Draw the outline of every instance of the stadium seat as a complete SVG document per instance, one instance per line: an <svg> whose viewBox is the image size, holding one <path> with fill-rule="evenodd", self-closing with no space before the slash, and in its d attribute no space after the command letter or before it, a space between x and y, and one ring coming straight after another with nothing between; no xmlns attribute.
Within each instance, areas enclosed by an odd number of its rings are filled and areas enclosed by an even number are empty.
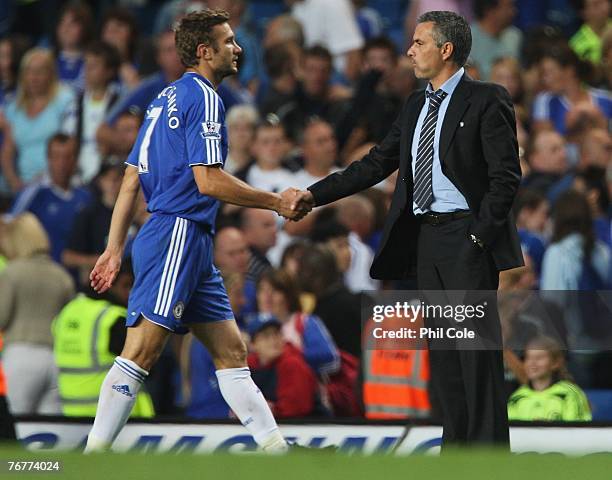
<svg viewBox="0 0 612 480"><path fill-rule="evenodd" d="M588 399L592 409L593 420L600 421L612 421L612 390L602 389L600 390L585 390Z"/></svg>

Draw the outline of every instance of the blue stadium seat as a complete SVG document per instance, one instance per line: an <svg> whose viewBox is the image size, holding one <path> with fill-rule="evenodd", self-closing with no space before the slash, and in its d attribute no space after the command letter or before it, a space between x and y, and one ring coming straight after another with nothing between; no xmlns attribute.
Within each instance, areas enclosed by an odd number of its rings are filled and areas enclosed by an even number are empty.
<svg viewBox="0 0 612 480"><path fill-rule="evenodd" d="M591 405L593 417L593 420L602 421L612 421L612 390L603 389L594 390L584 390Z"/></svg>
<svg viewBox="0 0 612 480"><path fill-rule="evenodd" d="M407 0L368 0L367 5L372 8L377 10L383 19L386 29L395 29L401 27L403 27L404 19L409 1Z"/></svg>
<svg viewBox="0 0 612 480"><path fill-rule="evenodd" d="M266 26L269 20L287 11L287 8L282 0L251 0L248 5L247 18L248 23L254 27L259 38L263 38Z"/></svg>

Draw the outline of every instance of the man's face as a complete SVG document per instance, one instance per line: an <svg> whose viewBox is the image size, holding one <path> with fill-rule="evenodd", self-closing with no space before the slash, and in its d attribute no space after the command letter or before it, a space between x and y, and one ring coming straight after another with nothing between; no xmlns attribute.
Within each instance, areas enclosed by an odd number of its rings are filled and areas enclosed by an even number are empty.
<svg viewBox="0 0 612 480"><path fill-rule="evenodd" d="M516 14L516 10L514 0L499 0L498 6L494 8L494 13L497 19L499 24L505 28L511 25L513 21Z"/></svg>
<svg viewBox="0 0 612 480"><path fill-rule="evenodd" d="M72 12L66 12L62 17L58 23L56 31L59 44L64 48L72 48L77 47L83 33L81 24Z"/></svg>
<svg viewBox="0 0 612 480"><path fill-rule="evenodd" d="M303 67L303 85L306 92L313 97L321 97L325 95L331 78L332 69L331 64L327 59L316 56L309 56L305 58Z"/></svg>
<svg viewBox="0 0 612 480"><path fill-rule="evenodd" d="M272 362L282 355L284 344L284 340L280 328L276 325L270 325L257 332L252 339L252 349L259 357L260 362L265 365Z"/></svg>
<svg viewBox="0 0 612 480"><path fill-rule="evenodd" d="M407 52L407 56L412 59L416 78L429 79L433 78L442 70L444 63L442 53L442 47L438 47L432 36L434 25L431 21L417 24L413 38L413 43Z"/></svg>
<svg viewBox="0 0 612 480"><path fill-rule="evenodd" d="M260 252L265 253L276 244L277 234L277 224L275 215L271 210L250 209L246 212L247 218L244 230L248 243Z"/></svg>
<svg viewBox="0 0 612 480"><path fill-rule="evenodd" d="M564 89L565 82L564 80L568 72L556 61L550 58L543 58L539 65L541 78L544 88L552 93L561 94Z"/></svg>
<svg viewBox="0 0 612 480"><path fill-rule="evenodd" d="M213 44L210 50L212 58L211 61L211 66L219 78L224 78L238 73L238 63L239 57L242 52L241 48L236 42L234 33L228 23L217 25L213 28Z"/></svg>
<svg viewBox="0 0 612 480"><path fill-rule="evenodd" d="M103 196L114 202L118 197L123 177L123 171L119 168L111 168L103 175L99 177L98 182L98 186L101 191Z"/></svg>
<svg viewBox="0 0 612 480"><path fill-rule="evenodd" d="M272 126L259 126L255 133L255 141L253 145L253 154L258 164L264 164L269 168L275 168L279 166L285 153L286 141L282 127Z"/></svg>
<svg viewBox="0 0 612 480"><path fill-rule="evenodd" d="M238 229L232 228L227 228L220 231L217 235L215 242L215 264L224 272L231 272L246 273L248 269L248 263L250 258L250 254L247 243L242 233Z"/></svg>
<svg viewBox="0 0 612 480"><path fill-rule="evenodd" d="M129 295L133 285L133 278L132 274L126 273L121 273L116 279L111 288L110 292L113 296L116 301L121 305L127 307L128 303Z"/></svg>
<svg viewBox="0 0 612 480"><path fill-rule="evenodd" d="M304 138L302 147L304 158L306 164L313 164L322 169L330 169L334 164L337 154L337 144L333 130L329 124L322 122L317 122L307 128L304 134Z"/></svg>
<svg viewBox="0 0 612 480"><path fill-rule="evenodd" d="M382 72L384 78L387 78L393 74L397 62L394 54L387 49L375 47L376 48L370 48L365 54L363 60L363 67L364 71L375 70Z"/></svg>
<svg viewBox="0 0 612 480"><path fill-rule="evenodd" d="M111 80L112 72L107 66L102 56L90 54L85 55L85 79L87 87L91 89L105 87Z"/></svg>
<svg viewBox="0 0 612 480"><path fill-rule="evenodd" d="M65 142L54 141L49 147L48 158L48 164L49 174L53 183L59 186L66 187L70 184L70 180L76 168L76 144L73 140Z"/></svg>
<svg viewBox="0 0 612 480"><path fill-rule="evenodd" d="M534 170L545 173L560 174L564 173L567 168L567 163L565 142L562 136L553 131L548 131L540 134L535 142L535 149L533 157L533 165Z"/></svg>
<svg viewBox="0 0 612 480"><path fill-rule="evenodd" d="M589 132L581 146L581 162L586 166L596 166L606 169L611 162L612 156L612 139L609 133L603 129L597 129Z"/></svg>
<svg viewBox="0 0 612 480"><path fill-rule="evenodd" d="M335 256L338 269L340 272L345 273L349 269L351 261L351 251L348 236L340 236L333 238L329 239L326 243Z"/></svg>
<svg viewBox="0 0 612 480"><path fill-rule="evenodd" d="M585 22L593 24L604 24L611 15L611 4L610 0L585 0L583 12L581 12Z"/></svg>
<svg viewBox="0 0 612 480"><path fill-rule="evenodd" d="M117 120L115 126L115 131L118 149L121 150L120 154L129 154L137 138L140 126L140 121L135 115L122 115Z"/></svg>

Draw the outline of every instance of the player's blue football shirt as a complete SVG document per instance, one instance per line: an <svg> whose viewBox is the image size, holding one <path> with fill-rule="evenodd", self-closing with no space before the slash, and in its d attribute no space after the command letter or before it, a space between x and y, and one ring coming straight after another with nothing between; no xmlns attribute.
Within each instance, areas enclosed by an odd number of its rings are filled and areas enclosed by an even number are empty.
<svg viewBox="0 0 612 480"><path fill-rule="evenodd" d="M136 142L126 163L138 168L140 181L147 204L149 212L178 216L204 225L213 230L219 201L199 192L191 169L193 165L224 165L228 148L227 133L224 125L225 111L222 101L206 78L194 72L186 72L179 80L167 86L150 104Z"/></svg>

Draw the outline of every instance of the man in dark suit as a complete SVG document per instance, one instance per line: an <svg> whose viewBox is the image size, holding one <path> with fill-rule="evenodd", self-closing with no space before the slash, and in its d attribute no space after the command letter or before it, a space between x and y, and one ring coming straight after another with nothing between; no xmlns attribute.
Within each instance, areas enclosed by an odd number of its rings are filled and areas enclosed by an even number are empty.
<svg viewBox="0 0 612 480"><path fill-rule="evenodd" d="M399 168L398 178L380 246L371 269L372 277L382 279L403 279L416 273L418 288L422 290L497 290L500 270L521 266L523 262L519 241L511 209L520 180L520 172L513 105L506 90L493 84L474 81L465 74L463 67L471 48L471 30L464 18L453 12L427 12L419 18L412 44L406 55L413 60L416 77L429 80L428 88L412 93L386 138L363 158L342 171L329 176L296 195L295 208L305 209L326 204L375 185ZM496 444L507 448L509 440L506 404L503 386L503 366L499 318L494 307L477 332L496 344L498 348L485 350L431 350L431 374L433 391L439 402L444 429L443 444Z"/></svg>

